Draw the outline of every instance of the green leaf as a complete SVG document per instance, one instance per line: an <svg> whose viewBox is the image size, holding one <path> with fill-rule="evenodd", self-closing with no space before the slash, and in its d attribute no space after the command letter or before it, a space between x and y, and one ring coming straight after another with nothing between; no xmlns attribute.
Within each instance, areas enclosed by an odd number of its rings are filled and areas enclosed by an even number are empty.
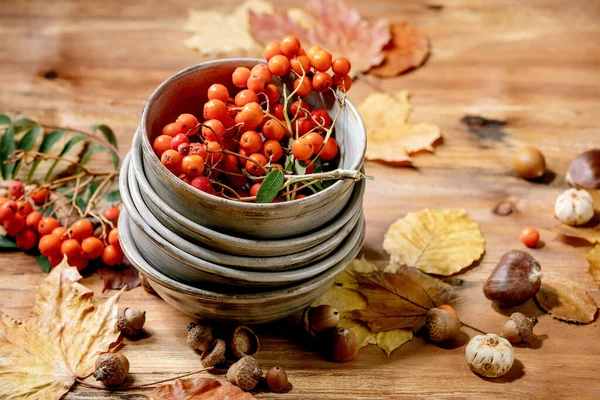
<svg viewBox="0 0 600 400"><path fill-rule="evenodd" d="M93 194L96 192L99 186L98 184L94 182L90 182L86 188L82 196L79 196L76 201L78 206L81 208L85 208Z"/></svg>
<svg viewBox="0 0 600 400"><path fill-rule="evenodd" d="M104 198L105 201L110 203L117 202L121 201L121 197L120 192L119 190L115 190L106 194Z"/></svg>
<svg viewBox="0 0 600 400"><path fill-rule="evenodd" d="M39 124L30 129L20 140L17 146L17 149L28 151L32 148L39 135L43 133L43 129ZM21 164L22 160L18 160L16 164L12 176L13 178L17 176L20 169Z"/></svg>
<svg viewBox="0 0 600 400"><path fill-rule="evenodd" d="M301 161L295 160L294 163L294 171L295 171L297 175L304 175L306 172L306 167L299 162Z"/></svg>
<svg viewBox="0 0 600 400"><path fill-rule="evenodd" d="M62 157L70 151L74 146L76 144L81 141L86 139L86 135L77 135L70 139L66 144L61 151L58 157ZM59 162L59 160L55 160L50 168L47 173L44 179L46 181L48 181L51 176L52 173L56 166Z"/></svg>
<svg viewBox="0 0 600 400"><path fill-rule="evenodd" d="M17 134L23 131L29 130L34 128L38 123L28 118L21 118L17 120L16 120L13 125L14 126L15 134Z"/></svg>
<svg viewBox="0 0 600 400"><path fill-rule="evenodd" d="M92 127L93 131L100 130L107 141L116 148L118 148L118 144L114 133L111 128L106 125L94 125ZM114 167L117 168L119 167L120 161L119 157L113 150L107 149L110 153L112 158Z"/></svg>
<svg viewBox="0 0 600 400"><path fill-rule="evenodd" d="M106 150L106 147L102 145L94 145L85 151L80 160L80 164L85 164L94 153Z"/></svg>
<svg viewBox="0 0 600 400"><path fill-rule="evenodd" d="M77 207L79 207L80 210L83 211L85 210L86 206L87 203L83 200L82 196L78 196L76 199L76 203Z"/></svg>
<svg viewBox="0 0 600 400"><path fill-rule="evenodd" d="M43 216L51 216L54 211L54 207L51 205L46 208L47 209L43 212Z"/></svg>
<svg viewBox="0 0 600 400"><path fill-rule="evenodd" d="M290 155L285 159L284 169L286 173L290 174L293 172L294 158L292 155Z"/></svg>
<svg viewBox="0 0 600 400"><path fill-rule="evenodd" d="M285 180L283 171L279 169L274 169L268 174L262 183L258 191L256 198L256 203L270 203L276 197L280 190Z"/></svg>
<svg viewBox="0 0 600 400"><path fill-rule="evenodd" d="M13 241L11 237L5 236L0 236L0 250L12 250L19 249L19 248L15 241Z"/></svg>
<svg viewBox="0 0 600 400"><path fill-rule="evenodd" d="M11 119L7 116L3 114L0 114L0 125L12 125L12 123Z"/></svg>
<svg viewBox="0 0 600 400"><path fill-rule="evenodd" d="M52 267L47 257L40 255L35 257L36 261L40 268L43 272L48 273L51 271Z"/></svg>
<svg viewBox="0 0 600 400"><path fill-rule="evenodd" d="M14 131L13 126L9 125L8 129L5 131L0 140L0 170L1 170L3 179L7 180L11 177L15 167L15 163L11 163L5 164L5 161L9 159L9 156L15 151L16 145L15 147Z"/></svg>
<svg viewBox="0 0 600 400"><path fill-rule="evenodd" d="M51 132L45 136L42 142L38 151L45 154L61 139L65 132L61 130ZM30 181L41 160L37 160L33 162L33 163L28 175L28 181Z"/></svg>

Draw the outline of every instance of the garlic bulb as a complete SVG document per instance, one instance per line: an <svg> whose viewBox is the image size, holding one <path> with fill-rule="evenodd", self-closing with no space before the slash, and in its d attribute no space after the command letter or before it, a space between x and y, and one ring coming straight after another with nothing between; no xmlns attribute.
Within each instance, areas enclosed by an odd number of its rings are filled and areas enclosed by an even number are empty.
<svg viewBox="0 0 600 400"><path fill-rule="evenodd" d="M513 348L509 341L494 334L488 334L474 336L466 347L466 359L473 372L485 377L493 378L502 376L508 372L512 366L514 359Z"/></svg>
<svg viewBox="0 0 600 400"><path fill-rule="evenodd" d="M567 190L558 196L555 205L555 216L562 222L572 226L585 224L593 218L594 214L594 205L592 196L585 190L578 190L573 188Z"/></svg>

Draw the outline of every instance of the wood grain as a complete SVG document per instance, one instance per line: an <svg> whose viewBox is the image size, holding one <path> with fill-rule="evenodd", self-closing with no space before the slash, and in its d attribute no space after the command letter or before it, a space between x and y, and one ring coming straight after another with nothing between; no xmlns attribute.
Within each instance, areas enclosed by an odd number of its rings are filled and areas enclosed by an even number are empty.
<svg viewBox="0 0 600 400"><path fill-rule="evenodd" d="M367 232L363 253L383 265L388 258L380 246L387 227L398 218L425 207L465 207L482 228L487 250L481 262L461 275L459 314L464 321L495 333L512 310L496 310L484 296L480 287L504 251L523 248L517 237L524 225L539 227L545 246L532 252L546 271L558 272L585 285L598 303L600 292L587 272L588 262L581 256L591 247L584 242L563 240L552 233L554 199L566 187L564 176L571 158L598 143L600 136L598 102L600 86L600 2L581 0L482 1L468 0L386 1L350 2L368 18L387 17L396 22L407 20L429 33L434 51L424 67L401 77L375 81L389 91L410 89L415 107L411 120L439 124L445 138L435 153L415 156L415 169L398 169L367 162L367 171L377 179L368 183L365 201ZM102 121L116 130L120 147L127 151L147 95L163 80L184 67L206 60L182 46L187 34L183 30L188 8L232 10L238 2L228 0L217 3L202 0L170 2L151 1L29 1L7 0L0 2L0 110L34 116L49 124L85 127ZM277 364L285 368L295 388L286 394L257 393L256 398L321 399L440 398L600 398L600 333L598 321L584 327L556 321L529 302L523 310L540 318L536 330L543 340L540 348L515 347L515 365L508 375L495 380L480 379L466 365L463 345L476 333L464 328L462 338L452 346L434 346L417 337L387 357L379 348L367 347L351 363L335 364L321 359L316 351L301 341L297 330L284 322L258 327L262 347L258 357L265 370ZM137 341L128 341L123 350L132 363L130 383L147 382L200 368L199 357L185 345L185 327L190 320L141 288L125 293L121 304L147 310L147 334ZM3 252L0 256L0 307L18 319L24 317L35 302L35 288L44 277L30 255ZM510 165L514 150L525 143L542 149L554 177L546 183L531 183L518 179ZM65 399L143 399L148 390L124 394L109 394L76 386ZM505 121L503 126L473 130L461 121L467 114ZM373 89L358 80L350 97L358 103ZM95 274L84 280L102 299L100 278ZM499 217L492 211L500 206L511 214ZM285 1L283 5L301 5L302 1Z"/></svg>

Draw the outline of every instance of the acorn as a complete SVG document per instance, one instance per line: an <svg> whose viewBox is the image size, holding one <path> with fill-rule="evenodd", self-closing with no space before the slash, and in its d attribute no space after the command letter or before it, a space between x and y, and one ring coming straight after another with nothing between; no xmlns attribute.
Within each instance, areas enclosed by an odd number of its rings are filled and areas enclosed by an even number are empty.
<svg viewBox="0 0 600 400"><path fill-rule="evenodd" d="M95 371L93 375L96 380L101 382L105 385L109 386L121 384L125 379L129 371L129 360L121 353L104 353L99 356L95 364Z"/></svg>
<svg viewBox="0 0 600 400"><path fill-rule="evenodd" d="M235 328L229 341L229 347L233 356L236 358L241 358L245 356L251 356L257 353L259 349L259 341L257 335L248 327L240 325Z"/></svg>
<svg viewBox="0 0 600 400"><path fill-rule="evenodd" d="M187 342L190 347L195 350L206 351L213 341L213 330L211 326L207 325L203 325L192 322L187 326L188 333L187 338Z"/></svg>
<svg viewBox="0 0 600 400"><path fill-rule="evenodd" d="M286 373L284 369L278 366L272 368L267 372L266 377L267 384L270 390L274 392L280 392L284 390L288 387L288 378Z"/></svg>
<svg viewBox="0 0 600 400"><path fill-rule="evenodd" d="M224 341L220 339L216 339L202 354L200 358L202 365L206 368L210 367L215 365L224 363L226 360L225 355L226 349L226 345Z"/></svg>
<svg viewBox="0 0 600 400"><path fill-rule="evenodd" d="M118 316L117 325L122 333L128 336L134 336L140 333L144 325L145 321L145 311L141 311L136 309L127 308L120 310Z"/></svg>
<svg viewBox="0 0 600 400"><path fill-rule="evenodd" d="M355 358L358 352L358 340L356 334L351 330L343 327L339 327L332 330L331 345L331 352L330 354L332 359L337 362L345 362L350 361Z"/></svg>
<svg viewBox="0 0 600 400"><path fill-rule="evenodd" d="M516 312L511 315L509 320L504 325L500 336L506 338L509 342L514 343L524 342L526 344L530 344L535 340L536 336L533 332L533 327L537 324L538 320L535 316L530 318L519 312Z"/></svg>
<svg viewBox="0 0 600 400"><path fill-rule="evenodd" d="M447 308L432 308L427 312L425 326L428 338L433 342L436 343L453 339L457 337L461 327L460 321L455 311Z"/></svg>
<svg viewBox="0 0 600 400"><path fill-rule="evenodd" d="M226 377L229 382L236 385L245 391L250 391L256 387L262 376L262 371L257 361L251 356L244 356L241 358L228 369Z"/></svg>
<svg viewBox="0 0 600 400"><path fill-rule="evenodd" d="M338 310L329 305L321 305L316 307L306 309L303 314L303 325L305 330L311 337L315 337L320 334L334 328L338 327L340 318Z"/></svg>

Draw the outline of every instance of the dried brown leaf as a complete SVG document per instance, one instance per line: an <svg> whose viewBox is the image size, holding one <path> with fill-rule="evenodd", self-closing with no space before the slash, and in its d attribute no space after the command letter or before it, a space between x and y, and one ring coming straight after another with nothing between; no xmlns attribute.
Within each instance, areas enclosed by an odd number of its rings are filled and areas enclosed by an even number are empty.
<svg viewBox="0 0 600 400"><path fill-rule="evenodd" d="M535 298L540 307L555 318L563 321L581 323L590 323L594 321L597 314L598 308L593 298L587 294L586 290L581 285L558 274L554 273L544 273L542 277L542 284Z"/></svg>
<svg viewBox="0 0 600 400"><path fill-rule="evenodd" d="M169 384L160 385L148 394L150 400L223 400L250 400L255 399L250 393L246 393L242 389L227 382L222 383L213 378L198 377L190 379L179 379Z"/></svg>
<svg viewBox="0 0 600 400"><path fill-rule="evenodd" d="M139 273L136 269L130 266L126 266L118 269L110 268L98 268L97 271L103 280L103 293L107 290L114 289L119 290L126 287L130 290L136 287L140 286L141 282Z"/></svg>
<svg viewBox="0 0 600 400"><path fill-rule="evenodd" d="M600 225L599 220L596 216L591 222L582 226L572 226L565 224L560 224L555 226L552 230L557 233L561 234L568 237L573 237L583 239L591 243L600 243Z"/></svg>
<svg viewBox="0 0 600 400"><path fill-rule="evenodd" d="M593 249L586 253L585 257L588 261L590 266L589 268L589 272L597 284L600 285L600 245L596 245Z"/></svg>
<svg viewBox="0 0 600 400"><path fill-rule="evenodd" d="M118 311L117 303L122 292L116 294L101 304L95 306L92 301L93 292L76 281L82 278L75 268L69 266L65 260L53 270L37 289L36 304L27 318L21 322L0 311L0 398L58 399L69 390L76 377L85 378L93 372L96 359L101 353L107 351L120 341L121 336L116 326Z"/></svg>
<svg viewBox="0 0 600 400"><path fill-rule="evenodd" d="M406 22L402 22L391 25L392 40L384 49L385 58L382 64L371 69L369 72L381 77L391 77L396 76L411 69L421 66L427 58L430 52L430 43L428 37L417 27Z"/></svg>
<svg viewBox="0 0 600 400"><path fill-rule="evenodd" d="M412 164L411 155L421 151L434 151L433 144L442 137L438 126L427 123L420 123L414 124L408 123L408 117L412 108L408 98L409 92L403 91L395 95L384 93L375 93L368 96L358 109L365 124L367 135L367 148L365 158L371 160L377 160L395 164L399 166L408 166Z"/></svg>
<svg viewBox="0 0 600 400"><path fill-rule="evenodd" d="M263 44L272 41L279 41L286 35L293 34L302 42L305 49L313 45L318 45L338 56L343 55L351 61L353 72L366 72L373 66L378 65L383 61L384 57L382 50L391 38L388 20L380 19L371 24L362 19L360 13L341 0L311 0L305 10L292 9L285 13L270 14L250 12L250 32L255 39Z"/></svg>
<svg viewBox="0 0 600 400"><path fill-rule="evenodd" d="M454 301L456 298L452 287L414 268L406 267L399 267L396 273L374 272L367 274L358 274L357 278L360 293L366 297L368 305L365 309L353 311L351 316L366 323L372 331L377 332L388 331L394 329L410 329L415 332L424 325L426 315L429 309Z"/></svg>

